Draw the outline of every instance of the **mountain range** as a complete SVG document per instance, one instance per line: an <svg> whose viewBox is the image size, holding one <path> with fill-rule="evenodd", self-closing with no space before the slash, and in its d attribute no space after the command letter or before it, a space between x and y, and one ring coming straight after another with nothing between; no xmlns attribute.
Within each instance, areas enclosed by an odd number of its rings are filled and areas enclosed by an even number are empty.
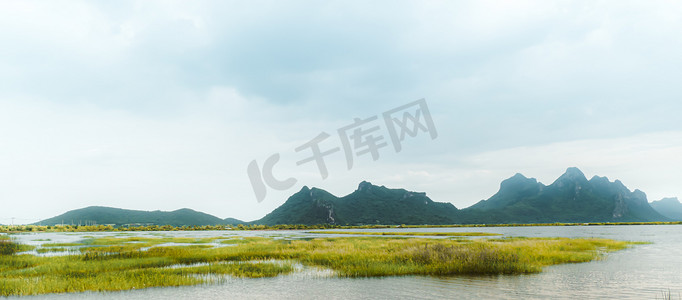
<svg viewBox="0 0 682 300"><path fill-rule="evenodd" d="M361 182L355 191L345 196L338 197L322 189L305 187L288 198L286 202L261 219L251 222L244 222L234 219L223 219L207 214L186 209L169 212L154 211L150 212L101 207L92 207L71 211L59 216L41 221L42 225L52 225L77 221L87 221L99 224L144 224L180 226L190 225L249 224L275 225L280 224L300 224L311 225L320 224L355 225L382 224L386 225L445 224L547 223L618 222L640 222L682 220L682 204L675 198L664 199L649 204L645 193L639 190L630 191L619 179L612 182L607 178L595 176L588 180L578 168L568 168L565 173L548 186L532 178L528 178L521 174L517 174L501 182L498 192L486 200L482 200L468 208L459 209L450 203L435 202L424 193L377 186L365 181Z"/></svg>
<svg viewBox="0 0 682 300"><path fill-rule="evenodd" d="M596 176L589 180L578 168L568 168L565 173L550 185L545 185L532 178L517 174L501 183L499 191L487 200L483 200L468 208L459 210L449 203L434 202L423 193L417 193L399 189L390 189L363 181L355 192L340 198L320 189L306 187L292 196L281 206L263 218L253 223L270 225L294 223L299 224L319 224L324 223L346 225L381 224L490 224L509 223L598 222L669 221L670 219L660 214L650 206L644 193L638 190L631 191L618 180L611 182L605 177Z"/></svg>
<svg viewBox="0 0 682 300"><path fill-rule="evenodd" d="M649 205L645 193L639 190L630 191L621 181L617 180L610 182L608 178L595 176L588 180L578 168L568 168L566 172L550 185L545 185L532 178L527 178L521 174L517 174L501 183L499 191L487 200L483 200L462 211L461 221L465 223L536 223L559 222L603 222L664 221L668 219L657 212Z"/></svg>

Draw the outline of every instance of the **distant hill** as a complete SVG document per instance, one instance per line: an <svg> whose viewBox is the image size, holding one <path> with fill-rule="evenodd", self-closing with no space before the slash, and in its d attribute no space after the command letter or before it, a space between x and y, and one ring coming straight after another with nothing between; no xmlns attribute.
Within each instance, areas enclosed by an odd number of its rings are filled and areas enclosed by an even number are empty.
<svg viewBox="0 0 682 300"><path fill-rule="evenodd" d="M231 225L246 224L247 222L233 218L227 218L223 220L223 224L227 225Z"/></svg>
<svg viewBox="0 0 682 300"><path fill-rule="evenodd" d="M533 223L556 222L617 222L640 221L665 221L669 219L656 212L649 204L645 194L639 190L631 191L618 180L611 182L605 177L594 176L591 180L587 180L584 174L577 168L568 168L566 172L550 185L546 186L532 178L527 178L521 174L517 174L501 183L499 191L488 200L484 200L470 207L463 210L460 221L467 223Z"/></svg>
<svg viewBox="0 0 682 300"><path fill-rule="evenodd" d="M185 208L169 212L163 211L141 211L95 206L79 209L70 211L58 216L38 222L38 223L44 225L71 224L112 224L118 226L129 224L171 225L174 226L195 226L214 225L233 224L244 223L235 219L228 219L224 220L214 216L204 213Z"/></svg>
<svg viewBox="0 0 682 300"><path fill-rule="evenodd" d="M677 198L665 198L658 201L654 201L650 204L657 212L666 217L675 220L682 221L682 205Z"/></svg>
<svg viewBox="0 0 682 300"><path fill-rule="evenodd" d="M423 193L412 192L401 189L390 189L383 186L375 186L368 182L363 181L354 192L346 196L339 198L321 189L304 187L297 193L293 195L281 206L263 218L252 223L259 224L271 225L282 224L335 224L341 225L380 224L450 224L456 221L457 208L451 204L434 202Z"/></svg>

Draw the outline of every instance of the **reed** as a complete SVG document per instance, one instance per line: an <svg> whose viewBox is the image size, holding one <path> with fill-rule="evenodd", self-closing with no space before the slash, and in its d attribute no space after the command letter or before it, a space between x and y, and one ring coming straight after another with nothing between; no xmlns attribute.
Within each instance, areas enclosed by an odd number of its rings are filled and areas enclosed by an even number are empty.
<svg viewBox="0 0 682 300"><path fill-rule="evenodd" d="M355 235L371 235L394 236L445 236L464 237L487 236L499 236L503 234L492 233L478 232L370 232L348 231L311 231L305 233L318 234L332 234Z"/></svg>
<svg viewBox="0 0 682 300"><path fill-rule="evenodd" d="M17 243L9 237L5 236L0 236L0 255L13 255L20 252L29 251L35 249L35 246L26 245Z"/></svg>
<svg viewBox="0 0 682 300"><path fill-rule="evenodd" d="M36 249L36 252L40 254L48 253L52 253L65 252L71 251L70 249L61 247L48 247L46 248L40 248Z"/></svg>

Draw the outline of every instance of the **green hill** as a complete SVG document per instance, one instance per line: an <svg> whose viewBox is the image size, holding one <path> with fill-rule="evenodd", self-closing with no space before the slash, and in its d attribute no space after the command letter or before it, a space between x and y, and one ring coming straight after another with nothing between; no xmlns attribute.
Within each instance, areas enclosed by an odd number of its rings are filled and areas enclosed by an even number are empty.
<svg viewBox="0 0 682 300"><path fill-rule="evenodd" d="M304 187L297 193L293 195L281 206L263 218L252 223L259 224L271 225L282 224L336 224L343 225L380 224L450 224L454 222L458 210L452 204L435 202L428 198L425 193L410 192L403 189L390 189L383 186L375 186L368 182L362 182L356 191L346 196L339 198L321 189Z"/></svg>
<svg viewBox="0 0 682 300"><path fill-rule="evenodd" d="M524 223L569 222L619 222L642 221L664 221L669 220L657 212L648 204L646 196L642 191L636 190L631 192L618 180L611 182L605 177L596 176L588 180L578 168L569 168L566 172L548 187L534 179L518 174L502 182L499 191L488 200L484 200L470 207L463 210L460 221L466 223Z"/></svg>
<svg viewBox="0 0 682 300"><path fill-rule="evenodd" d="M214 216L204 213L185 208L169 212L163 211L140 211L106 207L93 206L70 211L61 215L48 219L40 221L39 224L46 225L69 224L81 225L92 224L112 224L116 226L131 224L158 225L187 226L194 226L215 225L244 223L235 219L228 219L224 220Z"/></svg>
<svg viewBox="0 0 682 300"><path fill-rule="evenodd" d="M677 198L665 198L657 201L654 201L650 204L657 212L666 217L675 220L682 221L682 205Z"/></svg>

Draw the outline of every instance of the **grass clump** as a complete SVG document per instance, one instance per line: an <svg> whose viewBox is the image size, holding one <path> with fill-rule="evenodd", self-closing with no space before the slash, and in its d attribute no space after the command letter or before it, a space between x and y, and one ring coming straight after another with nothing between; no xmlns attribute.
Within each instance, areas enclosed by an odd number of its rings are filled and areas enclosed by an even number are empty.
<svg viewBox="0 0 682 300"><path fill-rule="evenodd" d="M9 237L4 236L0 236L0 255L6 256L15 254L20 252L29 251L35 249L35 246L31 246L17 243Z"/></svg>
<svg viewBox="0 0 682 300"><path fill-rule="evenodd" d="M49 247L47 248L40 248L36 249L36 252L40 254L49 253L53 253L66 252L71 251L70 249L61 247Z"/></svg>
<svg viewBox="0 0 682 300"><path fill-rule="evenodd" d="M18 252L19 252L19 245L10 240L6 239L0 239L0 255L13 255Z"/></svg>
<svg viewBox="0 0 682 300"><path fill-rule="evenodd" d="M269 239L261 237L245 237L243 238L232 238L225 240L220 241L220 244L234 245L239 244L248 244L257 241L264 241L269 240Z"/></svg>
<svg viewBox="0 0 682 300"><path fill-rule="evenodd" d="M119 245L138 244L142 244L147 246L171 243L184 244L204 244L211 243L219 239L218 237L212 238L197 238L175 237L127 237L123 238L119 237L103 237L99 238L90 238L83 241L78 245L85 245L108 246Z"/></svg>
<svg viewBox="0 0 682 300"><path fill-rule="evenodd" d="M178 268L174 269L176 273L185 274L198 274L202 275L217 274L231 275L237 277L257 278L268 277L273 277L282 274L291 273L294 269L293 264L286 262L279 262L281 263L267 262L254 262L232 263L227 263L199 266Z"/></svg>
<svg viewBox="0 0 682 300"><path fill-rule="evenodd" d="M45 248L58 247L67 247L82 246L85 244L81 243L46 243L48 244L44 244L41 246Z"/></svg>
<svg viewBox="0 0 682 300"><path fill-rule="evenodd" d="M544 266L565 263L585 262L600 258L604 253L628 247L629 243L602 239L523 239L467 240L398 239L339 238L335 239L312 240L304 253L297 253L304 263L323 266L336 270L341 276L360 277L407 275L448 275L467 274L478 275L535 273L541 271Z"/></svg>

